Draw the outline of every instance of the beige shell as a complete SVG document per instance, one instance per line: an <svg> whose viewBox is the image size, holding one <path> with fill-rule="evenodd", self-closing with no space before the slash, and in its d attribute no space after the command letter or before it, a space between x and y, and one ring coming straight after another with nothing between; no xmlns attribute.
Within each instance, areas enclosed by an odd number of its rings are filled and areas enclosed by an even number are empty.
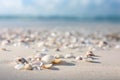
<svg viewBox="0 0 120 80"><path fill-rule="evenodd" d="M29 64L25 64L24 69L25 70L32 70L33 69L31 65Z"/></svg>
<svg viewBox="0 0 120 80"><path fill-rule="evenodd" d="M49 69L54 65L52 64L46 64L42 66L44 69Z"/></svg>
<svg viewBox="0 0 120 80"><path fill-rule="evenodd" d="M55 56L49 55L44 55L46 56L42 57L41 61L45 64L49 64L53 62L51 61L54 61L55 58L53 57Z"/></svg>
<svg viewBox="0 0 120 80"><path fill-rule="evenodd" d="M4 51L8 51L7 50L6 48L1 48L0 50Z"/></svg>
<svg viewBox="0 0 120 80"><path fill-rule="evenodd" d="M55 60L51 63L56 64L58 64L62 62L62 60L60 59L53 59Z"/></svg>

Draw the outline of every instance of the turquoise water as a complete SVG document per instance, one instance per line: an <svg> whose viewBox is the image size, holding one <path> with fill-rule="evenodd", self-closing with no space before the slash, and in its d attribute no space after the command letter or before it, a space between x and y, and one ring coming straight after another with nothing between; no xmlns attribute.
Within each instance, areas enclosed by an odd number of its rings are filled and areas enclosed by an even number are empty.
<svg viewBox="0 0 120 80"><path fill-rule="evenodd" d="M68 30L66 31L70 30L72 31L74 30L84 32L86 31L86 33L91 32L99 31L104 32L108 32L112 31L116 32L120 32L120 22L118 21L107 21L101 20L103 21L89 20L66 20L60 19L62 20L56 19L43 19L45 20L41 19L43 20L37 19L0 19L0 28L8 28L12 29L17 28L25 28L29 29L30 28L39 29L37 30L42 29L57 30L66 30L64 31Z"/></svg>

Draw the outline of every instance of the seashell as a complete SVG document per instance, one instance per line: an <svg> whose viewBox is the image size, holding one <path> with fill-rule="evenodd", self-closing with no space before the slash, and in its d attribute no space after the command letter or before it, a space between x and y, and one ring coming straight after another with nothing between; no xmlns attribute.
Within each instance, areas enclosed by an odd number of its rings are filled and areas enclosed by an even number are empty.
<svg viewBox="0 0 120 80"><path fill-rule="evenodd" d="M43 67L43 62L38 62L38 61L35 63L36 62L32 63L32 66L35 71L36 70L41 70L42 65Z"/></svg>
<svg viewBox="0 0 120 80"><path fill-rule="evenodd" d="M48 55L46 55L42 57L41 61L46 64L52 63L52 60L53 62L55 58L53 57L55 56Z"/></svg>
<svg viewBox="0 0 120 80"><path fill-rule="evenodd" d="M82 60L83 59L82 56L78 56L74 59L78 60Z"/></svg>
<svg viewBox="0 0 120 80"><path fill-rule="evenodd" d="M35 58L37 58L41 59L42 58L42 54L39 53L35 55Z"/></svg>
<svg viewBox="0 0 120 80"><path fill-rule="evenodd" d="M25 64L24 69L25 70L32 70L33 69L31 65L29 64Z"/></svg>
<svg viewBox="0 0 120 80"><path fill-rule="evenodd" d="M44 45L44 42L41 42L37 43L37 46L40 47Z"/></svg>
<svg viewBox="0 0 120 80"><path fill-rule="evenodd" d="M41 67L39 66L35 66L34 65L33 70L41 70Z"/></svg>
<svg viewBox="0 0 120 80"><path fill-rule="evenodd" d="M56 64L58 64L62 62L62 60L60 59L53 59L55 60L51 63Z"/></svg>
<svg viewBox="0 0 120 80"><path fill-rule="evenodd" d="M63 57L66 58L73 58L75 57L71 54L67 54Z"/></svg>
<svg viewBox="0 0 120 80"><path fill-rule="evenodd" d="M64 57L60 54L55 54L54 56L56 59L61 58L62 58Z"/></svg>
<svg viewBox="0 0 120 80"><path fill-rule="evenodd" d="M116 49L120 48L120 45L116 45L115 47Z"/></svg>
<svg viewBox="0 0 120 80"><path fill-rule="evenodd" d="M60 49L58 48L56 48L55 51L60 51Z"/></svg>
<svg viewBox="0 0 120 80"><path fill-rule="evenodd" d="M17 59L15 60L17 64L22 63L20 64L28 63L26 59L25 58L17 57L19 58L15 58Z"/></svg>
<svg viewBox="0 0 120 80"><path fill-rule="evenodd" d="M7 49L5 48L1 48L2 51L7 51Z"/></svg>
<svg viewBox="0 0 120 80"><path fill-rule="evenodd" d="M100 41L98 45L98 47L102 47L107 45L109 44L105 41Z"/></svg>
<svg viewBox="0 0 120 80"><path fill-rule="evenodd" d="M86 54L87 57L91 56L95 56L95 53L94 55L92 51L88 51Z"/></svg>
<svg viewBox="0 0 120 80"><path fill-rule="evenodd" d="M54 65L52 64L46 64L41 67L44 69L49 69Z"/></svg>
<svg viewBox="0 0 120 80"><path fill-rule="evenodd" d="M10 43L9 40L5 40L1 42L1 45L8 45Z"/></svg>
<svg viewBox="0 0 120 80"><path fill-rule="evenodd" d="M26 65L22 64L18 64L14 66L15 69L20 70L24 69L24 66Z"/></svg>
<svg viewBox="0 0 120 80"><path fill-rule="evenodd" d="M42 51L43 52L47 52L50 51L46 48L43 48Z"/></svg>

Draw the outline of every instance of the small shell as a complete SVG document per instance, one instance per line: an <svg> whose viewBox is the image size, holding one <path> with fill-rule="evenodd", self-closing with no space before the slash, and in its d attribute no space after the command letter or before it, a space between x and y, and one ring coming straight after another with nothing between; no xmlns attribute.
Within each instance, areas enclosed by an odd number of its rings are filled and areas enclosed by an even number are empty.
<svg viewBox="0 0 120 80"><path fill-rule="evenodd" d="M7 51L7 49L5 48L1 48L2 51Z"/></svg>
<svg viewBox="0 0 120 80"><path fill-rule="evenodd" d="M41 59L42 58L42 54L39 54L39 53L35 55L35 58Z"/></svg>
<svg viewBox="0 0 120 80"><path fill-rule="evenodd" d="M13 67L18 70L22 70L23 69L25 65L23 64L18 64Z"/></svg>
<svg viewBox="0 0 120 80"><path fill-rule="evenodd" d="M17 64L22 63L20 64L28 63L26 59L21 57L17 57L19 58L15 58L17 59L15 60Z"/></svg>
<svg viewBox="0 0 120 80"><path fill-rule="evenodd" d="M83 59L82 56L78 56L74 59L78 60L82 60Z"/></svg>
<svg viewBox="0 0 120 80"><path fill-rule="evenodd" d="M51 63L56 64L58 64L62 62L62 60L60 59L53 59L55 60Z"/></svg>
<svg viewBox="0 0 120 80"><path fill-rule="evenodd" d="M55 56L48 55L44 55L46 56L42 57L41 61L46 64L48 64L52 63L52 60L53 62L55 58L53 57Z"/></svg>
<svg viewBox="0 0 120 80"><path fill-rule="evenodd" d="M43 68L40 68L44 65L43 64L42 62L40 62L32 64L32 66L34 70L41 70Z"/></svg>
<svg viewBox="0 0 120 80"><path fill-rule="evenodd" d="M86 54L87 57L91 56L95 56L95 53L94 55L92 51L88 51Z"/></svg>
<svg viewBox="0 0 120 80"><path fill-rule="evenodd" d="M60 51L60 49L58 48L56 48L55 51Z"/></svg>
<svg viewBox="0 0 120 80"><path fill-rule="evenodd" d="M44 67L42 68L46 69L50 69L51 68L53 64L46 64L42 66Z"/></svg>
<svg viewBox="0 0 120 80"><path fill-rule="evenodd" d="M54 56L56 59L61 58L62 58L64 57L60 54L55 54Z"/></svg>
<svg viewBox="0 0 120 80"><path fill-rule="evenodd" d="M73 58L75 57L71 54L67 54L63 57L66 58Z"/></svg>
<svg viewBox="0 0 120 80"><path fill-rule="evenodd" d="M31 65L29 64L25 64L24 69L25 70L32 70L33 69Z"/></svg>
<svg viewBox="0 0 120 80"><path fill-rule="evenodd" d="M47 52L50 51L46 48L43 48L42 51L43 52Z"/></svg>

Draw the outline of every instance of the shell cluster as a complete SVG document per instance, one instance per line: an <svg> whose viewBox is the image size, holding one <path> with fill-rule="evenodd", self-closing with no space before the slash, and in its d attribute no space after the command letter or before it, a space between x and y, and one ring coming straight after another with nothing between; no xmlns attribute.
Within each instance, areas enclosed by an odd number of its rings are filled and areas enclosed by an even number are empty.
<svg viewBox="0 0 120 80"><path fill-rule="evenodd" d="M62 60L54 57L55 56L50 55L46 55L42 56L41 54L37 54L33 57L29 57L25 58L19 57L15 59L15 62L16 64L14 68L18 70L38 70L47 69L51 68L54 64L59 64L61 61Z"/></svg>
<svg viewBox="0 0 120 80"><path fill-rule="evenodd" d="M63 59L65 60L66 59L74 59L76 61L80 61L93 62L94 61L94 57L96 57L95 53L94 55L92 51L87 51L85 55L81 56L74 56L73 53L67 54L63 55L65 56L59 54L53 55L55 56L51 55L47 55L49 54L44 55L40 54L37 54L31 57L32 56L25 58L19 57L15 59L15 62L16 64L14 68L18 70L40 70L53 68L51 67L55 65L55 64L59 64L62 63Z"/></svg>

